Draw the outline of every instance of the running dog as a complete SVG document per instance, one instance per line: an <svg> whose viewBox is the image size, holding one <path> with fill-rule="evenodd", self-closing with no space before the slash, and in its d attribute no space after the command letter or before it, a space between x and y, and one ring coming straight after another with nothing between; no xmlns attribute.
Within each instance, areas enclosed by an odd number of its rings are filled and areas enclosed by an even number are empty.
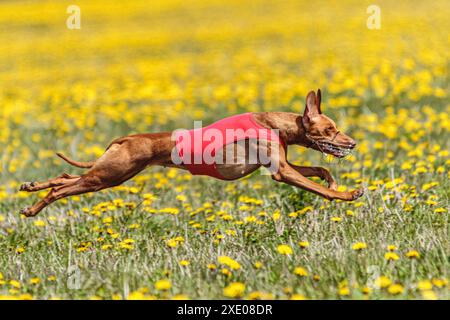
<svg viewBox="0 0 450 320"><path fill-rule="evenodd" d="M321 167L308 167L291 164L287 159L288 145L297 145L312 149L341 158L346 156L357 144L354 140L337 129L335 122L321 112L321 93L320 88L317 93L310 91L306 98L306 105L303 115L285 112L265 112L241 114L220 120L209 126L188 131L180 131L131 135L114 140L98 160L90 162L77 162L57 152L57 155L73 166L90 170L80 176L64 173L57 177L44 182L28 182L19 187L21 191L33 192L50 188L49 193L34 205L20 212L27 217L35 216L51 203L63 198L101 190L119 185L133 177L147 167L155 165L178 168L188 170L195 175L205 175L223 180L235 180L248 175L262 166L270 169L272 179L312 192L329 200L337 199L351 202L364 194L362 188L347 192L337 191L337 184L329 171ZM315 176L327 181L328 187L307 179ZM265 155L251 162L250 154ZM205 153L209 154L211 159L206 159ZM217 135L209 135L212 131ZM231 129L233 134L227 134Z"/></svg>

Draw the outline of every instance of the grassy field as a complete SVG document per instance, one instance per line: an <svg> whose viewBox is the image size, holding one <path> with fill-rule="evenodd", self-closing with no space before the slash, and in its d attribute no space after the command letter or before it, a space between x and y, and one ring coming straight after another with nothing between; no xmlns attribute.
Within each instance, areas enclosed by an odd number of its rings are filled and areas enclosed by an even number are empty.
<svg viewBox="0 0 450 320"><path fill-rule="evenodd" d="M68 2L1 1L0 6L0 273L0 297L8 299L170 299L227 298L272 299L449 299L449 134L450 124L449 75L450 5L448 1L377 1L381 9L381 30L369 30L366 26L368 1L249 1L81 1L76 1L81 9L81 30L69 30L66 26ZM53 156L59 151L79 160L94 160L114 138L138 132L153 132L192 127L194 119L209 122L231 114L249 111L287 111L303 113L305 93L319 87L323 92L323 110L360 143L351 156L339 161L299 147L290 147L290 161L303 165L317 165L329 168L344 191L363 185L367 194L353 203L329 202L312 194L276 182L258 173L239 181L227 182L192 176L175 169L152 168L116 189L59 201L34 218L22 218L18 212L46 194L18 192L21 182L43 180L64 173L81 173Z"/></svg>

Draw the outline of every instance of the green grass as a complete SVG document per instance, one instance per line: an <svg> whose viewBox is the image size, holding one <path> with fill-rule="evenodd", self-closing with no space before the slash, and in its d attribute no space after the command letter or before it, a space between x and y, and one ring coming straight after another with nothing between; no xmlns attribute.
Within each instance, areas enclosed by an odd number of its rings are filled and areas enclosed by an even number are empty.
<svg viewBox="0 0 450 320"><path fill-rule="evenodd" d="M370 298L419 298L420 294L416 287L419 280L447 277L448 268L448 215L432 213L435 206L426 205L419 194L411 212L404 212L396 198L386 202L382 197L390 192L384 186L368 193L356 203L328 202L316 196L286 185L276 184L269 177L256 175L248 179L235 182L224 182L198 177L186 182L183 172L178 171L166 187L155 189L158 178L153 175L146 176L141 181L128 183L128 187L137 186L139 191L128 188L123 190L107 191L52 205L35 219L21 218L17 213L19 209L32 203L36 197L3 201L0 208L5 218L1 225L0 269L7 283L0 287L0 291L7 295L12 286L7 282L12 279L21 281L20 293L28 293L37 298L84 298L95 296L110 299L114 293L125 297L131 292L139 289L162 298L183 294L191 298L223 298L223 287L234 280L246 284L246 292L259 291L272 294L276 298L290 298L291 292L301 294L308 298L364 298L360 290L378 275L384 275L403 286L404 293L393 296L384 289L373 289ZM447 202L448 180L443 176L425 175L405 178L408 184L419 185L430 179L441 183L433 192ZM98 216L83 212L83 208L91 209L96 205L117 199L132 203L137 207L106 210ZM158 197L150 207L154 209L176 207L181 209L178 215L145 212L143 202L143 193L154 192ZM241 263L241 269L233 271L230 278L220 272L222 267L216 262L219 255L226 255ZM175 186L182 186L188 203L193 209L204 208L193 216L176 199ZM216 215L215 221L207 221L207 217L219 211L224 200L235 207L222 209L233 216L233 221L226 221ZM155 291L154 282L164 278L170 279L173 286L167 294ZM262 200L262 204L241 209L240 195ZM389 244L397 245L398 261L387 261L384 257ZM277 252L278 244L288 244L293 248L294 254L286 257ZM184 243L175 248L167 247L166 239L184 236ZM382 177L390 175L389 168L379 172L365 169L365 175ZM120 241L129 238L135 241L131 250L117 247ZM313 210L294 218L287 214L311 205ZM308 270L308 277L298 277L292 273L298 265ZM251 215L256 215L262 224L250 223L235 224ZM345 279L348 283L350 296L339 295L339 287ZM412 248L420 253L420 259L407 259L404 254ZM365 241L367 248L361 251L352 250L352 244ZM448 290L437 288L439 298L448 298ZM109 227L120 235L114 240L106 231ZM84 251L77 250L83 242L93 243ZM298 241L308 241L310 246L301 250ZM29 279L36 277L41 279L40 284L29 284ZM217 271L206 268L209 263L218 265ZM45 222L45 226L33 225L38 218ZM181 259L189 260L190 266L180 266ZM278 221L272 218L277 209L281 213ZM105 216L114 218L110 224L103 223ZM110 250L100 249L103 244L113 244ZM79 279L79 288L73 289L74 279ZM26 174L39 176L41 171L33 171ZM331 217L342 217L340 222L331 221ZM139 229L129 229L132 224L140 224ZM255 262L262 262L262 268L255 268ZM217 243L218 233L226 236ZM26 252L16 253L18 247L23 247ZM152 167L148 173L157 171L168 173ZM353 210L354 216L347 215L346 210ZM233 230L236 235L227 235L227 230ZM56 281L48 281L49 276L56 276ZM257 216L260 211L266 212L267 216ZM340 171L345 162L334 168ZM201 224L197 229L193 227L193 222ZM313 279L314 274L321 277L317 280ZM262 187L255 190L254 183Z"/></svg>

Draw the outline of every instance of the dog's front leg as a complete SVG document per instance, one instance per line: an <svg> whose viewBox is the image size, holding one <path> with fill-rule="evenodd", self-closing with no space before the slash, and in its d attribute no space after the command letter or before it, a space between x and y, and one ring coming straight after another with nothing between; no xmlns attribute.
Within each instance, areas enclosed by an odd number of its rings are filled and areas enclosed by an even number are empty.
<svg viewBox="0 0 450 320"><path fill-rule="evenodd" d="M312 192L329 200L337 199L347 201L352 201L357 199L363 195L363 190L359 189L349 192L341 192L327 188L321 185L310 180L301 174L286 162L280 164L278 172L272 175L272 178L277 181L286 183L303 189Z"/></svg>
<svg viewBox="0 0 450 320"><path fill-rule="evenodd" d="M322 167L311 167L292 165L294 164L289 163L290 166L295 170L305 177L318 177L323 180L327 181L328 185L328 188L332 190L337 190L338 185L337 184L335 180L331 174L328 170Z"/></svg>

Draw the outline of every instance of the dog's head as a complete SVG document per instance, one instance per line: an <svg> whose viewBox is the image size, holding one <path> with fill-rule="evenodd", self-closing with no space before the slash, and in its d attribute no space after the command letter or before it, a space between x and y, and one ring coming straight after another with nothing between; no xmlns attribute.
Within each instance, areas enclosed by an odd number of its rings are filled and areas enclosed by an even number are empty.
<svg viewBox="0 0 450 320"><path fill-rule="evenodd" d="M306 138L310 143L309 147L314 149L334 156L340 158L344 157L356 146L356 142L352 138L338 130L334 121L328 117L322 114L320 107L321 105L321 92L319 88L316 96L314 91L309 92L306 99L306 107L301 122L304 129Z"/></svg>

